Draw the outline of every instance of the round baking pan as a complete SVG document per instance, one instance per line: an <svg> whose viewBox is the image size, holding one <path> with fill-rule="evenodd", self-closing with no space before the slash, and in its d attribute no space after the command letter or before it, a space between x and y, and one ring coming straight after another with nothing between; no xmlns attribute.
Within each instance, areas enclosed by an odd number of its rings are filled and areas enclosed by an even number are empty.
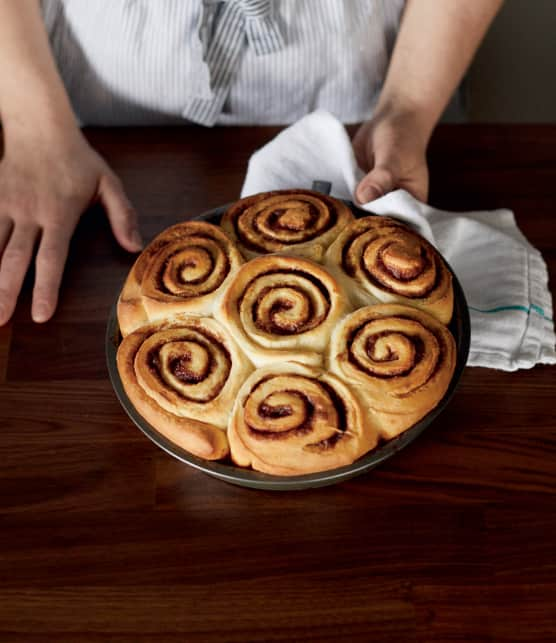
<svg viewBox="0 0 556 643"><path fill-rule="evenodd" d="M125 393L116 364L116 353L121 339L116 311L116 302L112 308L108 320L106 336L106 355L109 374L114 389L120 402L130 418L142 432L158 446L179 460L209 475L229 483L247 487L269 490L297 490L331 485L364 473L372 469L390 457L417 438L444 410L456 390L468 357L470 338L470 325L469 312L463 291L457 277L446 262L452 274L454 293L454 309L449 328L455 338L457 353L456 366L448 390L437 406L417 423L394 439L381 443L374 449L350 465L330 470L304 475L282 477L258 472L251 469L237 467L231 461L208 461L193 455L168 440L147 422L137 411ZM222 215L228 206L222 206L194 218L218 225ZM349 203L356 216L369 216L368 212L359 209Z"/></svg>

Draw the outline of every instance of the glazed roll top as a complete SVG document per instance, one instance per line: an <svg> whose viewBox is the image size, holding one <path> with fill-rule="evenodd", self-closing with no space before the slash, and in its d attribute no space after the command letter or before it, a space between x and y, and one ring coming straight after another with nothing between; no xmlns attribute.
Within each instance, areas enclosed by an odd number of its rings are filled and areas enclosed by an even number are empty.
<svg viewBox="0 0 556 643"><path fill-rule="evenodd" d="M345 318L333 333L328 356L329 369L351 386L355 390L365 406L373 412L373 417L379 417L383 436L389 438L406 429L436 406L446 392L454 371L456 360L455 342L447 327L427 313L408 306L393 304L382 304L359 309Z"/></svg>
<svg viewBox="0 0 556 643"><path fill-rule="evenodd" d="M123 336L148 322L180 313L211 314L220 293L243 262L243 258L234 243L216 226L204 222L190 221L172 226L156 237L142 253L131 270L118 301L118 318Z"/></svg>
<svg viewBox="0 0 556 643"><path fill-rule="evenodd" d="M357 399L339 379L319 369L292 362L256 370L247 380L239 392L228 431L232 458L240 466L251 466L256 470L279 475L297 475L326 470L350 464L373 447L377 441L377 433L363 418L363 412Z"/></svg>
<svg viewBox="0 0 556 643"><path fill-rule="evenodd" d="M253 195L239 200L227 210L222 219L222 226L232 239L236 241L245 257L250 258L263 254L279 252L303 256L317 261L321 260L325 250L348 223L354 220L351 210L341 201L323 194L308 190L284 190Z"/></svg>
<svg viewBox="0 0 556 643"><path fill-rule="evenodd" d="M432 245L401 223L386 217L370 216L359 219L345 228L326 253L325 263L333 272L337 273L357 305L365 305L380 302L391 302L404 303L427 311L445 324L449 324L453 309L453 292L451 275L440 255Z"/></svg>
<svg viewBox="0 0 556 643"><path fill-rule="evenodd" d="M226 432L227 422L239 387L252 368L228 334L214 319L178 314L172 321L154 322L138 329L125 337L118 350L117 362L121 380L129 399L154 428L170 440L194 454L209 459L222 458L228 451Z"/></svg>
<svg viewBox="0 0 556 643"><path fill-rule="evenodd" d="M316 365L322 364L324 351L333 327L349 309L347 298L334 278L318 264L302 258L276 255L269 255L251 260L240 269L231 281L223 296L215 315L229 330L240 346L256 366L289 360Z"/></svg>

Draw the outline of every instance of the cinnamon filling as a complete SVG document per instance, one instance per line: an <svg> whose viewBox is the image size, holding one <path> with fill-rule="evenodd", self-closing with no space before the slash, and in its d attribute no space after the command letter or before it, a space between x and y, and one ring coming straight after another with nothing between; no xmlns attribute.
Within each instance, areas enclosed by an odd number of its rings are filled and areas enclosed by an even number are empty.
<svg viewBox="0 0 556 643"><path fill-rule="evenodd" d="M366 234L369 230L360 230L347 239L342 249L341 260L341 267L348 276L355 278L359 269L370 283L384 291L394 294L400 294L391 280L412 286L413 292L404 292L403 296L410 298L426 298L439 287L442 277L442 266L433 249L424 241L405 231L401 237L375 234L366 243L365 248L359 249L357 256L352 246L362 234ZM369 261L365 262L365 253L370 244L378 243L381 239L383 243L376 254L369 252ZM425 275L429 271L433 272L424 283L419 284L420 275ZM387 275L393 279L388 280Z"/></svg>
<svg viewBox="0 0 556 643"><path fill-rule="evenodd" d="M187 385L195 385L211 377L217 368L215 361L210 357L202 368L197 367L194 371L191 367L192 356L188 351L167 362L167 368L174 377ZM195 328L191 330L207 339L207 345L203 345L202 341L197 340L202 347L210 354L212 345L217 344L216 350L220 352L223 357L223 363L222 374L214 384L206 390L206 395L203 396L203 401L208 402L216 397L228 379L231 368L231 356L229 352L219 339L203 328ZM164 344L162 343L152 347L146 358L146 365L159 382L161 387L159 393L162 394L167 385L161 372L164 367L158 352ZM189 397L173 387L172 394L189 401ZM191 339L184 338L188 341L196 341Z"/></svg>
<svg viewBox="0 0 556 643"><path fill-rule="evenodd" d="M353 261L351 255L352 255L351 248L353 243L357 238L358 232L347 239L342 249L341 260L341 266L345 273L351 277L354 277L356 272L356 265Z"/></svg>
<svg viewBox="0 0 556 643"><path fill-rule="evenodd" d="M354 361L360 369L375 377L379 377L385 379L407 376L422 359L424 352L424 346L420 337L409 335L404 335L411 343L413 353L410 357L410 364L405 368L395 366L396 362L401 356L389 347L386 353L377 358L375 347L376 343L382 338L391 334L387 331L376 334L368 338L366 345L366 351L369 358L376 362L392 362L392 368L390 374L379 374L362 364L354 357Z"/></svg>
<svg viewBox="0 0 556 643"><path fill-rule="evenodd" d="M290 230L296 232L302 231L308 228L313 224L314 218L311 213L306 211L305 212L277 210L273 213L269 221L270 225L283 230Z"/></svg>
<svg viewBox="0 0 556 643"><path fill-rule="evenodd" d="M337 430L328 437L318 442L306 445L305 449L312 451L325 451L333 448L341 439L345 438L347 434L348 424L347 410L343 401L340 396L336 393L335 389L327 383L320 381L320 386L325 389L336 411L338 419Z"/></svg>
<svg viewBox="0 0 556 643"><path fill-rule="evenodd" d="M190 245L182 245L176 246L175 251L163 261L156 270L155 285L157 291L163 294L181 299L187 299L207 294L217 289L223 282L230 270L230 264L226 250L217 239L200 233L195 235L195 239L206 239L213 246L212 253L208 247L194 243ZM197 257L193 256L181 261L175 258L191 249L193 255L197 254ZM213 253L218 253L221 264L217 274L215 271L217 267ZM190 288L195 286L199 286L193 293ZM188 272L193 274L186 277ZM171 275L168 283L168 275ZM211 281L210 285L204 285Z"/></svg>
<svg viewBox="0 0 556 643"><path fill-rule="evenodd" d="M147 363L148 367L152 373L158 374L160 367L160 360L156 351L154 350L149 354Z"/></svg>
<svg viewBox="0 0 556 643"><path fill-rule="evenodd" d="M190 371L191 361L191 354L184 354L184 355L171 361L169 366L170 370L176 378L186 383L197 383L205 379L210 370L210 365L198 372Z"/></svg>
<svg viewBox="0 0 556 643"><path fill-rule="evenodd" d="M416 244L414 245L404 245L394 242L385 246L380 254L381 263L384 268L397 279L403 281L410 281L417 278L430 264L427 260L425 249Z"/></svg>
<svg viewBox="0 0 556 643"><path fill-rule="evenodd" d="M312 429L312 419L314 415L314 407L310 400L297 391L288 391L302 399L305 407L304 420L301 424L285 431L274 431L270 428L266 430L247 425L248 432L255 438L262 440L286 440L294 436L301 436L310 433ZM286 405L282 406L271 406L263 402L258 409L258 413L261 418L271 420L290 416L292 413L292 408Z"/></svg>
<svg viewBox="0 0 556 643"><path fill-rule="evenodd" d="M286 417L292 414L292 410L291 406L283 405L285 406L271 406L263 402L259 408L259 413L262 417L275 418L279 418Z"/></svg>
<svg viewBox="0 0 556 643"><path fill-rule="evenodd" d="M304 193L292 192L284 196L284 208L279 205L270 213L266 222L268 228L283 232L300 233L307 229L307 234L301 239L278 239L262 227L258 220L259 214L267 207L268 197L258 202L254 200L246 203L244 207L233 215L232 221L236 235L247 248L256 252L266 252L274 243L280 246L284 244L293 245L310 241L328 230L336 224L338 217L335 203L324 196L319 198L323 210L318 209L313 202L303 202ZM294 199L303 203L302 207L287 207L286 203ZM247 216L252 218L251 225L246 225L242 219L248 220ZM322 218L326 223L318 225Z"/></svg>
<svg viewBox="0 0 556 643"><path fill-rule="evenodd" d="M210 253L205 251L206 259L202 261L191 258L179 263L175 268L176 280L178 284L197 284L202 283L206 280L207 275L211 274L214 269L214 261ZM199 273L199 277L187 278L183 276L189 272L192 273ZM192 246L192 249L203 251L205 249L196 246Z"/></svg>
<svg viewBox="0 0 556 643"><path fill-rule="evenodd" d="M422 361L425 355L425 346L420 336L403 334L411 342L414 353L411 364L408 368L398 370L394 367L391 374L377 373L367 366L361 363L353 353L350 348L356 335L364 328L365 322L359 326L353 329L348 335L346 343L348 349L347 353L349 362L359 370L366 373L373 378L386 379L390 379L408 376L418 363ZM373 334L367 341L365 347L366 352L370 359L374 361L386 362L390 361L394 362L400 357L397 353L390 349L378 360L375 351L375 345L380 339L389 335L391 331L384 331L382 332ZM435 336L439 344L440 350L434 365L434 369L430 377L432 378L440 369L444 360L445 348L445 344L442 336ZM397 316L391 319L416 321L410 317ZM399 334L401 331L394 331ZM427 329L430 333L432 329Z"/></svg>
<svg viewBox="0 0 556 643"><path fill-rule="evenodd" d="M348 412L342 399L328 383L309 379L309 389L315 385L323 391L314 398L303 386L303 377L294 376L296 380L301 380L298 388L290 389L286 387L270 392L264 400L260 401L256 411L256 417L249 422L247 418L247 410L258 388L274 377L268 376L254 385L250 394L243 403L246 414L244 418L246 432L253 438L259 440L286 440L308 435L318 430L322 436L323 424L326 429L327 437L312 443L305 444L302 449L310 451L324 451L333 448L344 436L349 435L348 426ZM299 401L302 406L295 409L296 403L280 403L277 398L275 404L269 401L272 397L286 395ZM291 423L279 427L281 418L291 417Z"/></svg>
<svg viewBox="0 0 556 643"><path fill-rule="evenodd" d="M328 315L331 304L330 296L326 288L319 279L303 271L293 270L286 272L282 270L274 270L262 273L254 277L251 281L247 283L242 294L238 297L236 305L237 313L241 312L245 294L256 281L270 275L279 274L284 274L284 281L278 284L262 288L251 308L251 316L256 326L263 331L279 335L289 335L305 332L317 326L325 320ZM301 319L285 319L283 315L278 324L275 317L296 307L296 303L285 298L278 300L271 305L265 316L261 315L259 309L264 298L275 288L286 288L299 294L306 302L306 309ZM319 291L325 302L325 310L324 314L316 316L312 301L293 280L288 280L289 275L301 277L311 282Z"/></svg>
<svg viewBox="0 0 556 643"><path fill-rule="evenodd" d="M284 299L278 300L273 303L266 315L262 315L259 309L262 301L266 294L272 290L270 287L262 290L252 309L252 317L257 327L266 332L278 335L291 335L306 331L322 322L322 317L315 317L312 303L310 299L306 299L307 310L305 315L300 319L287 319L283 315L279 322L277 319L281 313L286 312L295 308L295 302ZM284 284L285 287L298 293L301 297L305 297L303 291L299 288L290 285Z"/></svg>
<svg viewBox="0 0 556 643"><path fill-rule="evenodd" d="M369 266L365 263L363 255L360 260L360 267L368 280L377 287L386 292L394 294L399 294L393 287L380 278L380 271L388 273L403 283L409 283L418 279L419 275L427 271L434 263L435 269L432 283L424 284L414 292L403 295L409 298L424 298L430 295L438 286L440 282L440 271L436 259L430 260L424 252L419 271L405 269L391 265L386 265L380 255L376 259L377 272L373 271L374 266Z"/></svg>

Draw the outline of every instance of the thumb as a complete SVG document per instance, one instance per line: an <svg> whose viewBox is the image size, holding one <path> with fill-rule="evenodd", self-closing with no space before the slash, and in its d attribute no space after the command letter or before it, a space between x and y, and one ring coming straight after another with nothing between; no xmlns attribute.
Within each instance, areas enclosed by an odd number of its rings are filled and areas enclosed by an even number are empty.
<svg viewBox="0 0 556 643"><path fill-rule="evenodd" d="M387 167L375 166L370 172L365 175L358 185L355 192L356 199L360 204L364 204L375 199L380 197L395 188L395 182L393 174Z"/></svg>
<svg viewBox="0 0 556 643"><path fill-rule="evenodd" d="M103 174L100 179L98 191L99 198L105 209L114 235L119 244L125 249L131 252L137 252L142 249L143 244L139 230L137 214L126 195L122 183L115 175L109 174Z"/></svg>

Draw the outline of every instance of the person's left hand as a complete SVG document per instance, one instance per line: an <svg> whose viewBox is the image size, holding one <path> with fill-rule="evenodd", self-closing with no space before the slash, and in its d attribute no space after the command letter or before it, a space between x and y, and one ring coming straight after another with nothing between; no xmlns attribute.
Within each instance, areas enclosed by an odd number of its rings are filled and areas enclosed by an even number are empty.
<svg viewBox="0 0 556 643"><path fill-rule="evenodd" d="M376 116L362 125L355 134L352 142L357 162L361 169L367 173L357 186L355 195L358 202L362 204L377 198L397 188L405 189L420 201L426 202L428 195L429 174L426 159L427 139L420 134L418 125L410 115L383 115Z"/></svg>

